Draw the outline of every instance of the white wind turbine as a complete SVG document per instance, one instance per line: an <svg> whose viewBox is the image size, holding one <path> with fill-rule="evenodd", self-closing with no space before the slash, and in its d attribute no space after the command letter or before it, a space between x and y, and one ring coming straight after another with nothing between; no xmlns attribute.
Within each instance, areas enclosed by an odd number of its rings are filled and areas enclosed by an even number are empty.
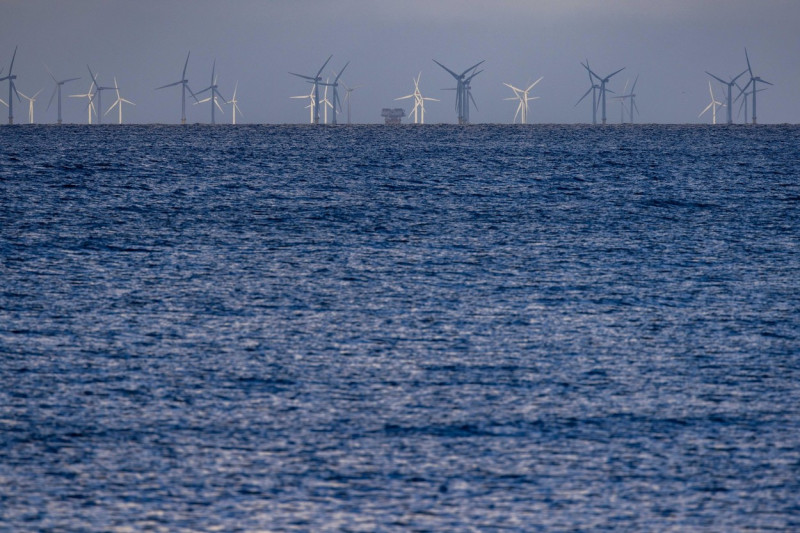
<svg viewBox="0 0 800 533"><path fill-rule="evenodd" d="M717 101L714 96L712 87L710 81L708 83L711 100L710 104L698 115L698 119L700 117L710 109L712 110L712 124L716 124L716 110L718 106L726 106L721 102Z"/></svg>
<svg viewBox="0 0 800 533"><path fill-rule="evenodd" d="M210 86L194 94L198 96L210 90L210 96L195 103L195 105L211 101L211 124L215 124L215 106L223 113L224 113L223 109L219 103L217 96L221 101L225 102L226 100L218 90L217 79L215 75L215 59L212 67L211 82Z"/></svg>
<svg viewBox="0 0 800 533"><path fill-rule="evenodd" d="M328 124L328 116L327 111L329 107L333 108L332 103L328 99L327 95L328 91L328 79L324 84L320 84L325 87L322 100L320 102L323 107L323 124Z"/></svg>
<svg viewBox="0 0 800 533"><path fill-rule="evenodd" d="M121 97L116 78L114 76L114 84L117 98L115 102L111 105L105 113L107 115L114 107L118 107L118 124L123 124L122 115L122 104L125 103L136 106L136 104L128 100Z"/></svg>
<svg viewBox="0 0 800 533"><path fill-rule="evenodd" d="M48 105L47 110L49 110L56 95L58 96L58 107L57 124L62 124L62 86L67 83L73 81L80 79L81 78L71 78L63 80L57 80L50 70L50 69L45 66L46 69L56 85L49 101Z"/></svg>
<svg viewBox="0 0 800 533"><path fill-rule="evenodd" d="M236 97L237 92L238 88L238 80L235 85L234 91L231 100L227 101L226 104L232 105L232 124L235 125L236 123L236 116L237 110L241 115L241 111L238 106L238 101Z"/></svg>
<svg viewBox="0 0 800 533"><path fill-rule="evenodd" d="M34 124L34 104L39 94L41 93L42 89L38 90L33 96L28 96L21 92L18 92L19 95L27 100L29 104L29 124Z"/></svg>
<svg viewBox="0 0 800 533"><path fill-rule="evenodd" d="M187 89L197 103L197 98L188 85L188 81L186 78L186 73L190 52L188 52L182 73L181 80L156 88L156 90L174 86L181 85L182 89L181 112L181 124L186 124L186 93Z"/></svg>
<svg viewBox="0 0 800 533"><path fill-rule="evenodd" d="M424 104L425 100L432 101L439 101L441 100L429 97L423 97L419 88L419 84L421 76L421 71L416 78L412 78L415 88L412 94L397 98L394 100L401 100L411 98L415 99L414 107L408 116L414 115L414 124L424 124L424 115L425 111Z"/></svg>
<svg viewBox="0 0 800 533"><path fill-rule="evenodd" d="M351 124L351 93L362 86L360 85L352 87L348 87L343 81L342 84L346 91L345 100L344 100L347 105L347 125Z"/></svg>
<svg viewBox="0 0 800 533"><path fill-rule="evenodd" d="M521 115L521 124L527 124L528 102L531 100L539 99L541 97L529 97L529 93L543 78L542 76L524 90L507 83L503 84L513 90L516 96L504 99L507 100L518 100L519 102L514 118L514 122L516 122L517 116Z"/></svg>
<svg viewBox="0 0 800 533"><path fill-rule="evenodd" d="M92 80L88 92L85 94L79 94L69 95L69 97L77 98L81 98L85 97L88 98L89 102L87 106L88 112L88 124L92 125L92 112L94 111L96 117L97 111L93 99L93 93L96 81Z"/></svg>

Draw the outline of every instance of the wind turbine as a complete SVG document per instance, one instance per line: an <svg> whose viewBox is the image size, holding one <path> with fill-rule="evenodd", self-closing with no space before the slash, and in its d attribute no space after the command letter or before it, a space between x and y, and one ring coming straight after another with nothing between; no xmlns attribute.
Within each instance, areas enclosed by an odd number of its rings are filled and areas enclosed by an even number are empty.
<svg viewBox="0 0 800 533"><path fill-rule="evenodd" d="M89 91L85 94L81 94L69 95L69 97L86 97L89 99L89 103L87 107L88 111L88 124L92 124L92 112L94 111L97 116L97 111L93 99L93 92L95 85L94 79L90 84Z"/></svg>
<svg viewBox="0 0 800 533"><path fill-rule="evenodd" d="M763 83L769 85L773 85L773 84L759 77L753 75L753 73L746 48L745 49L746 59L748 67L746 72L750 73L750 79L741 91L739 96L741 96L751 83L753 87L752 94L752 123L753 125L757 124L756 99L756 94L760 91L757 87L757 83ZM730 115L730 108L729 113Z"/></svg>
<svg viewBox="0 0 800 533"><path fill-rule="evenodd" d="M712 110L712 124L716 124L716 110L717 106L726 106L723 103L716 100L714 95L710 81L708 82L710 97L711 95L711 101L709 105L698 115L698 118L702 116L706 112L710 109Z"/></svg>
<svg viewBox="0 0 800 533"><path fill-rule="evenodd" d="M115 87L107 86L99 86L95 77L90 68L87 64L87 68L94 83L95 87L94 93L91 98L93 100L96 95L97 99L97 104L96 115L98 124L102 124L102 116L99 112L103 110L102 109L101 99L103 90L115 90Z"/></svg>
<svg viewBox="0 0 800 533"><path fill-rule="evenodd" d="M136 104L128 100L121 97L116 78L114 78L114 85L117 97L117 99L108 109L105 114L107 115L115 106L118 107L119 116L118 117L118 124L122 124L122 104L125 103L136 106Z"/></svg>
<svg viewBox="0 0 800 533"><path fill-rule="evenodd" d="M626 94L628 83L628 79L623 90L623 94L614 98L620 101L621 106L623 111L621 123L624 123L624 108L625 100L630 99L629 117L630 123L634 123L634 111L638 114L638 106L636 106L635 101L636 96L635 92L635 88L638 81L638 74L633 84L630 92Z"/></svg>
<svg viewBox="0 0 800 533"><path fill-rule="evenodd" d="M73 81L80 79L81 78L71 78L59 81L55 77L47 66L45 66L49 74L55 83L55 87L48 104L47 111L51 107L53 100L57 93L58 97L58 113L57 124L62 124L62 86L67 83Z"/></svg>
<svg viewBox="0 0 800 533"><path fill-rule="evenodd" d="M331 123L335 125L337 124L337 114L341 112L341 101L338 94L338 81L340 77L349 64L349 60L335 77L334 81L331 85L326 79L326 83L321 85L333 88L332 101L333 113L333 117Z"/></svg>
<svg viewBox="0 0 800 533"><path fill-rule="evenodd" d="M347 125L351 124L351 93L362 86L360 85L352 87L348 87L343 81L342 84L346 91L345 101L347 105Z"/></svg>
<svg viewBox="0 0 800 533"><path fill-rule="evenodd" d="M38 90L33 96L28 96L21 92L17 93L28 101L29 103L29 124L34 124L34 104L39 94L41 93L42 89Z"/></svg>
<svg viewBox="0 0 800 533"><path fill-rule="evenodd" d="M324 84L320 84L325 87L322 99L320 103L322 104L323 108L323 119L322 123L327 125L328 121L327 111L328 107L333 107L333 106L327 96L329 84L327 79Z"/></svg>
<svg viewBox="0 0 800 533"><path fill-rule="evenodd" d="M593 77L600 83L599 88L600 93L597 98L602 100L602 123L604 126L607 122L606 109L606 93L608 90L606 86L611 77L622 71L625 67L614 72L603 78L599 76L591 70L588 64L588 59L586 64L581 64L586 68L590 75L590 78Z"/></svg>
<svg viewBox="0 0 800 533"><path fill-rule="evenodd" d="M713 74L707 71L704 71L710 76L727 86L727 124L733 124L732 113L732 87L736 84L736 80L743 75L749 71L745 70L744 71L732 79L728 82Z"/></svg>
<svg viewBox="0 0 800 533"><path fill-rule="evenodd" d="M181 85L182 87L181 114L181 124L186 124L186 91L188 90L190 94L194 97L197 103L197 98L188 85L188 81L186 78L186 73L190 52L188 52L182 73L181 80L156 88L156 90L174 86Z"/></svg>
<svg viewBox="0 0 800 533"><path fill-rule="evenodd" d="M413 112L414 118L414 124L424 124L424 100L433 101L439 101L439 99L428 97L423 97L419 88L419 84L421 76L421 71L416 78L412 78L415 88L414 92L412 94L397 98L394 100L401 100L411 98L415 98L415 103L412 112L409 113L409 118Z"/></svg>
<svg viewBox="0 0 800 533"><path fill-rule="evenodd" d="M746 91L746 87L740 87L737 82L737 87L740 91L740 93L734 101L734 102L743 96L742 101L739 108L738 115L739 117L742 113L742 110L744 110L744 122L747 123L748 119L748 97L752 94L752 90L750 91ZM766 88L762 88L757 90L760 92L766 90Z"/></svg>
<svg viewBox="0 0 800 533"><path fill-rule="evenodd" d="M10 65L8 75L0 79L0 82L8 80L9 86L9 95L7 105L9 110L8 121L9 125L13 124L13 97L15 94L21 104L21 100L16 88L14 81L18 76L13 75L13 66L18 47L15 48Z"/></svg>
<svg viewBox="0 0 800 533"><path fill-rule="evenodd" d="M589 77L590 81L590 87L578 101L574 107L577 107L584 98L590 93L592 93L593 115L592 123L595 125L597 124L597 107L598 99L597 101L596 91L601 87L595 83L594 79L589 71L588 66L588 59L586 64L582 66L587 67L587 73Z"/></svg>
<svg viewBox="0 0 800 533"><path fill-rule="evenodd" d="M434 59L434 62L449 73L457 81L456 92L456 108L459 124L469 124L469 104L470 100L475 103L470 91L469 83L480 71L470 74L470 73L486 60L483 60L469 68L458 74L444 66L444 65Z"/></svg>
<svg viewBox="0 0 800 533"><path fill-rule="evenodd" d="M225 103L232 105L232 124L235 125L236 123L236 112L242 113L238 106L238 102L236 98L238 87L238 82L237 80L234 90L233 94L232 99Z"/></svg>
<svg viewBox="0 0 800 533"><path fill-rule="evenodd" d="M313 123L318 125L320 120L319 107L320 100L319 97L319 82L322 80L321 73L332 57L331 55L313 77L289 72L291 74L304 79L309 80L313 83L313 92L314 96L312 101L313 111Z"/></svg>
<svg viewBox="0 0 800 533"><path fill-rule="evenodd" d="M211 101L211 124L215 124L215 105L223 114L224 112L217 99L218 96L224 103L225 99L219 91L217 83L217 78L215 75L215 59L212 67L211 82L210 86L202 90L195 93L195 97L204 93L210 90L210 96L195 103L199 104Z"/></svg>
<svg viewBox="0 0 800 533"><path fill-rule="evenodd" d="M529 97L530 90L544 78L541 77L524 90L507 83L503 84L510 88L515 92L515 97L507 98L505 100L520 100L514 118L515 123L518 115L521 115L521 124L527 124L528 101L538 99L540 97Z"/></svg>

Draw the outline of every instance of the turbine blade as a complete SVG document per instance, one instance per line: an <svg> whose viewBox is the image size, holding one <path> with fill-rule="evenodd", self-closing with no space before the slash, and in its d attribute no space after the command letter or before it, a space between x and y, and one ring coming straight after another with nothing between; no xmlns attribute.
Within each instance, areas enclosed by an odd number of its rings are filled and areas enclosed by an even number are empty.
<svg viewBox="0 0 800 533"><path fill-rule="evenodd" d="M750 62L749 63L749 58L748 53L746 48L745 47L746 63L747 61L748 70L751 76L752 78L753 76L753 75Z"/></svg>
<svg viewBox="0 0 800 533"><path fill-rule="evenodd" d="M153 90L158 90L169 87L176 86L182 84L182 81L177 81L179 82L176 82L165 85L158 87L155 89Z"/></svg>
<svg viewBox="0 0 800 533"><path fill-rule="evenodd" d="M184 67L182 73L182 80L185 80L186 78L186 72L190 55L190 50L187 54L187 58L186 58Z"/></svg>
<svg viewBox="0 0 800 533"><path fill-rule="evenodd" d="M454 72L443 65L437 61L438 60L433 59L434 62L449 73L455 78L458 79L459 77L459 75Z"/></svg>
<svg viewBox="0 0 800 533"><path fill-rule="evenodd" d="M317 79L315 78L304 75L299 74L291 72L288 72L291 74L301 78L309 80L314 81Z"/></svg>
<svg viewBox="0 0 800 533"><path fill-rule="evenodd" d="M468 72L474 69L478 66L482 64L486 60L482 60L471 67L465 70L461 75L461 76L465 76Z"/></svg>
<svg viewBox="0 0 800 533"><path fill-rule="evenodd" d="M625 67L624 67L620 69L607 76L605 79L608 80L613 76L625 69Z"/></svg>
<svg viewBox="0 0 800 533"><path fill-rule="evenodd" d="M331 54L319 70L316 75L314 79L317 80L315 79L319 78L321 73L332 57L332 55Z"/></svg>
<svg viewBox="0 0 800 533"><path fill-rule="evenodd" d="M574 107L578 107L576 106L587 96L591 93L594 88L592 85L577 102Z"/></svg>
<svg viewBox="0 0 800 533"><path fill-rule="evenodd" d="M17 48L16 46L13 54L12 59L9 70L9 77L12 75L13 67L18 46Z"/></svg>
<svg viewBox="0 0 800 533"><path fill-rule="evenodd" d="M529 91L543 79L543 76L542 76L529 86L525 92L527 92Z"/></svg>
<svg viewBox="0 0 800 533"><path fill-rule="evenodd" d="M47 112L51 106L58 89L58 86L56 86L53 91L47 107L46 110Z"/></svg>
<svg viewBox="0 0 800 533"><path fill-rule="evenodd" d="M707 74L720 82L726 85L729 83L724 80L707 71L705 71L706 73ZM738 75L737 78L739 77ZM734 80L736 79L735 77Z"/></svg>
<svg viewBox="0 0 800 533"><path fill-rule="evenodd" d="M349 61L348 61L335 78L334 83L334 85L338 83L338 81L342 74L349 64Z"/></svg>

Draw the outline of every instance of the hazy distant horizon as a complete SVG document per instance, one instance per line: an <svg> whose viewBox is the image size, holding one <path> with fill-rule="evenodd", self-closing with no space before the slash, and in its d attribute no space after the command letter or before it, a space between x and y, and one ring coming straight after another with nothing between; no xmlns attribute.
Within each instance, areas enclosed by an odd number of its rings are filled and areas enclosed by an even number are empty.
<svg viewBox="0 0 800 533"><path fill-rule="evenodd" d="M35 106L35 122L56 122L56 102L46 111L54 87L45 65L59 78L82 77L64 87L64 122L86 123L86 99L66 98L68 94L85 93L89 86L88 63L105 84L117 78L123 96L138 105L124 108L125 123L172 124L180 121L180 88L153 89L178 80L188 51L192 51L187 76L194 91L208 87L214 60L222 94L229 99L238 80L239 123L307 124L309 115L305 102L288 98L309 92L309 85L288 73L314 74L330 54L334 54L323 75L330 76L350 61L341 81L362 87L353 92L352 115L354 123L381 123L382 107L412 108L408 101L393 100L413 92L412 78L421 73L422 94L442 101L426 103L426 124L455 123L454 96L452 79L433 59L458 72L483 59L485 70L471 83L478 108L471 111L472 123L511 123L517 103L503 100L514 95L503 83L522 86L544 77L530 95L541 97L529 106L530 124L570 124L591 122L591 100L574 105L590 85L581 62L587 60L601 76L626 66L608 85L618 93L638 75L636 123L694 124L710 122L710 116L697 117L709 100L706 70L726 79L746 69L744 50L748 50L755 74L775 84L758 95L758 123L800 123L800 62L800 43L795 26L800 17L800 4L788 0L691 2L687 0L643 6L630 0L618 0L598 5L587 0L548 1L532 7L529 2L505 0L486 5L476 1L460 1L379 3L354 0L336 3L309 1L263 2L244 0L232 4L216 2L82 0L66 3L49 0L6 0L0 25L0 67L6 75L15 46L19 47L14 68L18 90L30 95L42 89ZM209 106L186 105L188 123L209 122ZM27 102L14 102L15 123L27 122ZM619 103L608 101L608 123L619 123ZM722 85L712 80L717 99L724 100ZM0 99L8 99L8 82L1 82ZM103 113L114 100L109 93L103 95ZM6 123L7 109L0 105L0 123ZM217 121L230 123L230 107ZM108 124L116 118L114 111L102 118ZM719 108L717 120L724 123L725 110ZM732 109L737 120L740 102Z"/></svg>

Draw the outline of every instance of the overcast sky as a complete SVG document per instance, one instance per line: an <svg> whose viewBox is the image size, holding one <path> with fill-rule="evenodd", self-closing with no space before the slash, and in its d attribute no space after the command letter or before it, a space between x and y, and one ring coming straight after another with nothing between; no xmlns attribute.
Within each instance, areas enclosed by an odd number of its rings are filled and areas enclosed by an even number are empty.
<svg viewBox="0 0 800 533"><path fill-rule="evenodd" d="M426 104L426 123L456 123L454 104L453 79L431 60L436 59L457 72L485 59L484 70L471 84L478 109L471 112L472 122L507 123L513 119L516 103L502 100L513 95L503 82L521 86L545 76L531 94L542 98L531 103L529 123L574 123L591 121L591 99L575 104L590 85L580 62L586 59L601 76L625 66L608 87L618 92L638 75L637 104L641 113L637 122L680 123L706 122L697 115L709 102L706 69L726 79L746 69L744 48L748 50L755 75L776 84L758 95L759 123L800 122L800 0L400 0L393 2L378 0L0 0L0 65L6 74L15 45L19 47L14 68L18 89L28 95L44 88L36 104L36 122L55 122L55 103L45 112L54 86L43 65L48 65L59 78L83 77L66 86L65 94L86 92L89 85L87 62L110 85L115 75L125 97L138 104L124 109L125 122L180 122L180 88L153 89L179 79L187 51L192 51L187 74L193 91L208 87L215 58L221 92L230 99L236 80L243 123L304 123L310 118L304 102L288 97L307 93L311 87L288 71L313 75L331 53L333 57L323 75L330 75L351 61L341 79L350 86L361 85L352 95L352 116L355 123L381 122L381 108L403 106L410 111L409 101L395 102L394 98L413 92L413 78L421 71L422 95L442 99ZM64 121L86 122L86 101L64 98ZM211 113L206 105L188 107L189 122L209 122ZM620 122L619 104L609 101L609 122ZM14 108L17 123L27 119L27 104ZM714 81L713 90L723 99L722 85ZM107 108L114 99L106 92L102 104ZM0 83L0 97L6 100L8 87ZM219 121L231 121L229 106Z"/></svg>

